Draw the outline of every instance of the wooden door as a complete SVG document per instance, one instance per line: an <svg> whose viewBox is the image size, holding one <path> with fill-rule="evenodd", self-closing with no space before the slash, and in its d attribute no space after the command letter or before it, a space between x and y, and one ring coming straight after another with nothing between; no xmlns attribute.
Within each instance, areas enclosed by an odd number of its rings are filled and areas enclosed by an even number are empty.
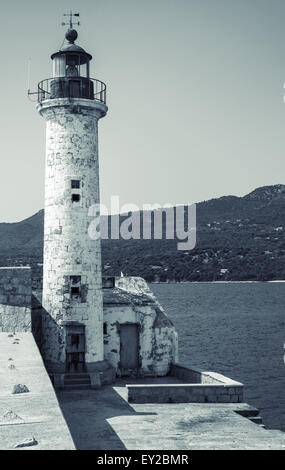
<svg viewBox="0 0 285 470"><path fill-rule="evenodd" d="M83 372L85 369L85 337L84 326L78 325L67 326L66 329L66 372L69 373Z"/></svg>
<svg viewBox="0 0 285 470"><path fill-rule="evenodd" d="M120 361L121 371L126 370L134 370L138 369L139 347L139 332L137 324L121 324L120 327Z"/></svg>

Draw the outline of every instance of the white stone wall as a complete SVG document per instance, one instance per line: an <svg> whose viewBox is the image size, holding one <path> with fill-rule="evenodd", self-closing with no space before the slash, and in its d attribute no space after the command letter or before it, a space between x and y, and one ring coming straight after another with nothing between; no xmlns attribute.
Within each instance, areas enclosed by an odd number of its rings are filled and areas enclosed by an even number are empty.
<svg viewBox="0 0 285 470"><path fill-rule="evenodd" d="M107 113L107 106L91 100L63 98L43 101L38 107L39 112L46 120L46 162L45 185L44 254L43 289L43 306L45 311L43 317L43 352L46 362L52 364L65 364L65 344L64 329L61 324L67 321L76 321L85 325L86 343L86 352L85 359L87 364L103 360L103 314L101 284L101 251L100 240L91 240L88 234L88 227L92 219L88 215L89 206L99 202L98 132L98 120ZM80 299L75 301L70 294L70 276L81 276ZM80 180L80 189L72 189L70 180ZM80 202L72 202L72 194L80 194Z"/></svg>
<svg viewBox="0 0 285 470"><path fill-rule="evenodd" d="M164 376L169 372L170 368L170 364L178 361L178 335L174 328L171 329L169 326L164 326L160 327L156 327L154 330L154 347L155 353L153 365L153 369L155 374L160 376Z"/></svg>

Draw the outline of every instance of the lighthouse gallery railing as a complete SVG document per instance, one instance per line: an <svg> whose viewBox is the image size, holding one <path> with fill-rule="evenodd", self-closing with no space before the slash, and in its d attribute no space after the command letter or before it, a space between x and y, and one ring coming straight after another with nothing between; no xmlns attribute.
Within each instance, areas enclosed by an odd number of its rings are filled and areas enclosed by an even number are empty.
<svg viewBox="0 0 285 470"><path fill-rule="evenodd" d="M97 79L89 78L84 78L80 77L76 80L69 80L70 83L76 81L79 85L79 87L75 94L71 92L71 88L65 86L68 81L66 81L65 77L54 77L52 78L45 79L38 83L38 89L37 93L38 97L38 102L40 103L45 100L59 97L74 98L87 98L102 102L102 103L106 104L106 87L105 83ZM56 82L62 85L62 89L64 86L63 95L55 96L54 97L52 87ZM88 89L87 92L87 96L86 95L86 84Z"/></svg>

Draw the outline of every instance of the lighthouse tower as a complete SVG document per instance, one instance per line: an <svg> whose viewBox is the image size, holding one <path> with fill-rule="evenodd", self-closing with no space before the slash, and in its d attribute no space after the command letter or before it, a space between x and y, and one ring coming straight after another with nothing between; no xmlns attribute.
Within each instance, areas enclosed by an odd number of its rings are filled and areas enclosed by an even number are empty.
<svg viewBox="0 0 285 470"><path fill-rule="evenodd" d="M52 373L62 373L90 372L98 370L104 359L103 334L103 318L100 239L91 239L88 234L88 227L91 221L89 215L91 206L99 203L98 127L98 120L107 114L105 83L90 77L90 64L92 56L75 43L78 35L73 27L71 15L70 27L65 35L66 45L52 55L53 77L40 82L38 86L38 111L46 122L45 208L44 235L43 309L42 326L43 337L42 352L48 370Z"/></svg>

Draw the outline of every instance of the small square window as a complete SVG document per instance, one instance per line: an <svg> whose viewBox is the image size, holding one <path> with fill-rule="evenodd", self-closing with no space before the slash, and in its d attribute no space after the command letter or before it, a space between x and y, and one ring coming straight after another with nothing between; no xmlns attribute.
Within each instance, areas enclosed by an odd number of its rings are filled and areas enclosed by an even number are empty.
<svg viewBox="0 0 285 470"><path fill-rule="evenodd" d="M79 189L80 187L80 180L71 180L71 188L74 189Z"/></svg>
<svg viewBox="0 0 285 470"><path fill-rule="evenodd" d="M72 194L72 202L79 202L80 200L80 195L78 194Z"/></svg>
<svg viewBox="0 0 285 470"><path fill-rule="evenodd" d="M74 296L76 297L80 295L80 288L78 287L71 287L71 294L72 298Z"/></svg>
<svg viewBox="0 0 285 470"><path fill-rule="evenodd" d="M115 277L113 276L103 276L102 279L102 288L105 289L110 288L114 288L115 286Z"/></svg>

